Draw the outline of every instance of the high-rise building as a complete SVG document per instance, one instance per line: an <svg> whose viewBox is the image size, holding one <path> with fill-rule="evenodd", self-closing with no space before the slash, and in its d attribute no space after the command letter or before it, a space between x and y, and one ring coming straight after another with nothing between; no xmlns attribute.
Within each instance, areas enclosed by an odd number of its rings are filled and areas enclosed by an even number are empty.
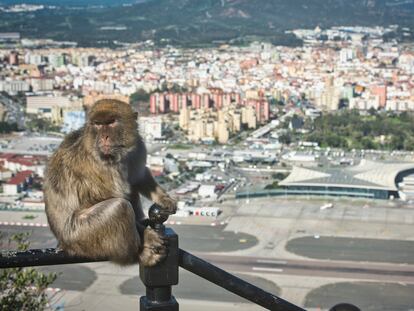
<svg viewBox="0 0 414 311"><path fill-rule="evenodd" d="M164 138L165 125L161 117L157 116L152 116L148 117L139 117L139 131L142 137L147 140L162 139Z"/></svg>
<svg viewBox="0 0 414 311"><path fill-rule="evenodd" d="M179 125L181 129L186 130L188 130L190 119L190 111L188 108L184 106L180 111L179 121Z"/></svg>
<svg viewBox="0 0 414 311"><path fill-rule="evenodd" d="M191 95L191 102L192 108L196 109L200 109L201 107L201 96L199 94L193 93Z"/></svg>
<svg viewBox="0 0 414 311"><path fill-rule="evenodd" d="M66 62L65 61L65 56L62 54L50 54L49 56L48 54L48 59L49 65L55 68L58 68L64 66Z"/></svg>
<svg viewBox="0 0 414 311"><path fill-rule="evenodd" d="M32 91L35 92L44 91L48 91L53 90L54 86L54 81L53 79L43 78L32 78L31 81Z"/></svg>
<svg viewBox="0 0 414 311"><path fill-rule="evenodd" d="M18 66L19 64L19 56L18 52L14 51L12 51L11 53L10 51L9 58L9 64L13 66Z"/></svg>
<svg viewBox="0 0 414 311"><path fill-rule="evenodd" d="M380 108L384 108L386 106L387 98L387 86L385 85L374 85L370 87L370 93L375 96L378 96L379 98L379 104Z"/></svg>
<svg viewBox="0 0 414 311"><path fill-rule="evenodd" d="M226 122L224 121L220 121L222 122L218 122L218 132L217 130L218 135L217 139L219 143L224 144L228 142L229 137L229 133Z"/></svg>
<svg viewBox="0 0 414 311"><path fill-rule="evenodd" d="M82 108L82 102L73 102L67 97L59 96L61 97L35 96L28 96L26 99L27 104L26 107L26 112L29 114L34 114L43 118L50 119L53 123L57 124L61 124L64 120L64 112Z"/></svg>

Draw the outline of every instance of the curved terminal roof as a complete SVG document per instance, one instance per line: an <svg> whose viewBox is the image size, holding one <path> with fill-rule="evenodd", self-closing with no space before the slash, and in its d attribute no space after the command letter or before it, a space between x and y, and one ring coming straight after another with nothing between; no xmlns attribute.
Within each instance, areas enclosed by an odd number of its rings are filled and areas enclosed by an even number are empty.
<svg viewBox="0 0 414 311"><path fill-rule="evenodd" d="M359 165L347 167L325 168L313 168L293 167L291 174L285 179L278 184L282 186L316 186L353 188L376 189L381 190L394 191L398 190L396 182L397 176L404 171L414 170L414 162L392 163L362 160Z"/></svg>

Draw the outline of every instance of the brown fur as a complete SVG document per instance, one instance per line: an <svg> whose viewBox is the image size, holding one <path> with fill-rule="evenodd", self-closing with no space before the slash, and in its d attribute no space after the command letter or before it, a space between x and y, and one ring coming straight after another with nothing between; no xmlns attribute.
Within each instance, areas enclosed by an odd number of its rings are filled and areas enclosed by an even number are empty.
<svg viewBox="0 0 414 311"><path fill-rule="evenodd" d="M163 238L150 228L144 229L137 224L144 218L139 197L142 194L167 209L173 214L176 210L176 203L156 182L146 166L146 151L145 146L137 131L136 115L128 104L114 100L101 100L91 107L85 127L68 135L49 161L45 176L45 193L46 211L51 230L55 235L61 247L70 254L96 258L104 257L121 264L140 262L146 265L154 265L165 256L165 248Z"/></svg>

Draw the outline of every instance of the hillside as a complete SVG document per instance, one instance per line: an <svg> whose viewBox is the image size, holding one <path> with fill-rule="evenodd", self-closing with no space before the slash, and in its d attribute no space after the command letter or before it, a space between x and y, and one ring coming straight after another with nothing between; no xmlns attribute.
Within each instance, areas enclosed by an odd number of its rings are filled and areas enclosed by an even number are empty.
<svg viewBox="0 0 414 311"><path fill-rule="evenodd" d="M58 40L76 41L85 46L105 44L113 40L129 42L151 39L159 43L167 39L174 44L188 45L207 44L213 41L225 41L232 40L241 43L247 38L258 37L280 44L293 45L299 43L295 39L284 34L285 30L297 28L312 28L318 25L324 28L337 25L356 25L369 26L397 24L401 26L414 28L414 0L281 0L157 0L150 0L125 7L76 9L72 8L62 8L58 10L44 10L28 13L0 13L0 32L9 31L20 31L24 36L35 37L46 37Z"/></svg>

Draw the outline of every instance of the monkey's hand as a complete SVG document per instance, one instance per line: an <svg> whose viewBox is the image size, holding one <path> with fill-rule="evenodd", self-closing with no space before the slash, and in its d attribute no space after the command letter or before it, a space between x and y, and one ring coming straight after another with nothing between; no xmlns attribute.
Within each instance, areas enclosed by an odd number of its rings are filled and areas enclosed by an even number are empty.
<svg viewBox="0 0 414 311"><path fill-rule="evenodd" d="M157 198L156 203L160 205L163 209L167 210L170 214L175 214L177 209L177 201L172 198L166 193L163 194Z"/></svg>
<svg viewBox="0 0 414 311"><path fill-rule="evenodd" d="M165 258L167 254L167 242L166 238L148 226L144 231L143 238L143 249L139 257L139 262L145 266L154 266Z"/></svg>

